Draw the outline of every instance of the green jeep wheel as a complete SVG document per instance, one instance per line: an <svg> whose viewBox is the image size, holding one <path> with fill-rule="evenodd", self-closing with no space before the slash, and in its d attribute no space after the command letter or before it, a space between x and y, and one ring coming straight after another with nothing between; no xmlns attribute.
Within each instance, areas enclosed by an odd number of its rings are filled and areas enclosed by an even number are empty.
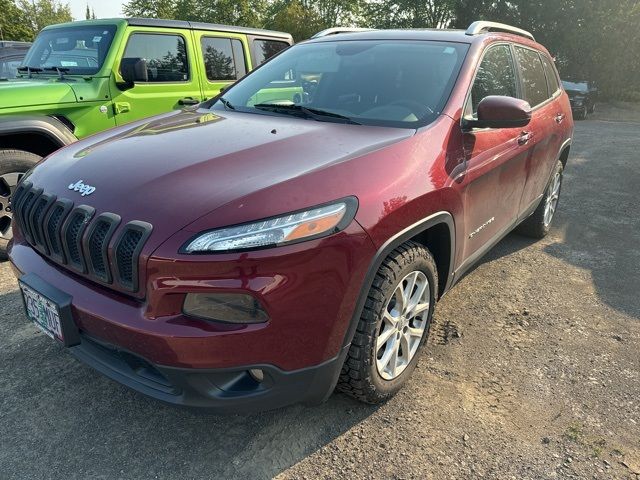
<svg viewBox="0 0 640 480"><path fill-rule="evenodd" d="M28 170L41 160L40 156L26 151L7 149L0 149L0 260L6 260L8 243L13 237L11 222L13 213L11 205L12 196L20 180Z"/></svg>

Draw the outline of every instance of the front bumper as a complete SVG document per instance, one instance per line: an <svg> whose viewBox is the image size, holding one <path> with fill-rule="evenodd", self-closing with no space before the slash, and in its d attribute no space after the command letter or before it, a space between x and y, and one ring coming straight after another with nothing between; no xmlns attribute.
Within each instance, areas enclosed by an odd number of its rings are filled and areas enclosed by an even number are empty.
<svg viewBox="0 0 640 480"><path fill-rule="evenodd" d="M343 348L339 355L318 365L288 372L271 365L254 365L234 368L214 369L190 369L155 365L132 353L82 334L80 344L69 349L72 355L106 376L134 390L160 401L181 406L207 409L220 413L247 413L274 409L294 403L319 404L328 398L336 385L348 347ZM262 373L262 379L251 373L256 370Z"/></svg>
<svg viewBox="0 0 640 480"><path fill-rule="evenodd" d="M146 298L142 300L130 297L93 283L52 263L19 239L12 247L10 257L17 275L32 273L71 297L72 316L82 341L69 349L73 355L109 377L151 397L175 404L213 408L222 411L242 411L268 409L299 402L315 403L324 400L335 386L345 351L345 337L374 247L366 233L354 222L344 231L330 237L281 248L233 255L184 256L171 259L157 251L147 262ZM197 319L181 314L183 298L189 292L248 293L258 298L269 315L269 322L250 325L228 324ZM250 368L263 370L264 382L255 381L249 373Z"/></svg>

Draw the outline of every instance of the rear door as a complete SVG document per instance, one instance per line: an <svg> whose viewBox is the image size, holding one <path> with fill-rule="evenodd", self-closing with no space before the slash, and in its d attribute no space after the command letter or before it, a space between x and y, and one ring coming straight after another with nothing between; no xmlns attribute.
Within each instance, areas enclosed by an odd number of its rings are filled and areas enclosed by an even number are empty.
<svg viewBox="0 0 640 480"><path fill-rule="evenodd" d="M516 44L514 48L522 85L522 96L532 107L532 121L525 129L530 133L530 153L526 162L526 182L520 202L519 215L525 215L531 212L537 205L543 193L559 152L561 140L561 131L560 123L564 120L557 101L561 93L555 73L553 78L549 78L542 59L547 57L536 50Z"/></svg>
<svg viewBox="0 0 640 480"><path fill-rule="evenodd" d="M462 256L463 260L470 263L507 230L512 227L517 217L519 204L525 181L525 167L527 148L521 141L522 129L516 128L496 129L492 128L474 129L463 132L463 139L466 169L460 185L465 213L464 218L465 241ZM515 62L510 44L505 43L490 46L486 50L479 66L465 106L465 118L477 118L477 108L481 100L490 95L508 96L518 98L519 92Z"/></svg>
<svg viewBox="0 0 640 480"><path fill-rule="evenodd" d="M146 59L148 80L144 82L136 82L133 87L125 90L120 90L115 82L122 81L118 64L111 88L113 95L115 116L117 125L125 124L138 119L178 109L186 105L202 102L202 97L195 51L193 45L191 31L179 29L163 29L139 27L128 31L127 37L120 48L119 59Z"/></svg>

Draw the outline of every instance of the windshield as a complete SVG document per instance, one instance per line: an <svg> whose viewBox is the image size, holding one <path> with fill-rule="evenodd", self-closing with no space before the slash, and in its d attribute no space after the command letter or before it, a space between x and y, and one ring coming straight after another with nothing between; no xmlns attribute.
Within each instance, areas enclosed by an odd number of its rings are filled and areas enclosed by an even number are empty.
<svg viewBox="0 0 640 480"><path fill-rule="evenodd" d="M570 90L583 92L587 92L588 90L588 84L584 82L578 82L562 81L563 85L565 89L566 90Z"/></svg>
<svg viewBox="0 0 640 480"><path fill-rule="evenodd" d="M338 41L301 44L290 48L250 74L227 91L213 107L272 115L293 115L315 120L414 128L430 123L439 115L450 94L469 45L448 42L367 40L363 41Z"/></svg>
<svg viewBox="0 0 640 480"><path fill-rule="evenodd" d="M49 70L55 72L57 68L67 74L91 75L96 74L100 69L108 52L117 28L112 25L106 26L93 25L80 27L58 28L43 31L39 34L22 64L32 69L45 71Z"/></svg>

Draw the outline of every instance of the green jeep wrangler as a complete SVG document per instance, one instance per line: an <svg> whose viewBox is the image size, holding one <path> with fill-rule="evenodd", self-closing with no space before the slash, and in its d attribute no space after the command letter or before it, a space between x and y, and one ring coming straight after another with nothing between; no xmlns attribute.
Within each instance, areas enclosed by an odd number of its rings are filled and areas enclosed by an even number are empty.
<svg viewBox="0 0 640 480"><path fill-rule="evenodd" d="M43 157L64 146L92 134L142 118L197 104L218 94L222 88L242 77L250 70L293 43L290 34L271 31L192 22L132 18L124 19L81 21L47 27L39 34L19 70L20 74L16 79L0 81L0 258L4 258L8 242L11 238L11 196L22 175Z"/></svg>

